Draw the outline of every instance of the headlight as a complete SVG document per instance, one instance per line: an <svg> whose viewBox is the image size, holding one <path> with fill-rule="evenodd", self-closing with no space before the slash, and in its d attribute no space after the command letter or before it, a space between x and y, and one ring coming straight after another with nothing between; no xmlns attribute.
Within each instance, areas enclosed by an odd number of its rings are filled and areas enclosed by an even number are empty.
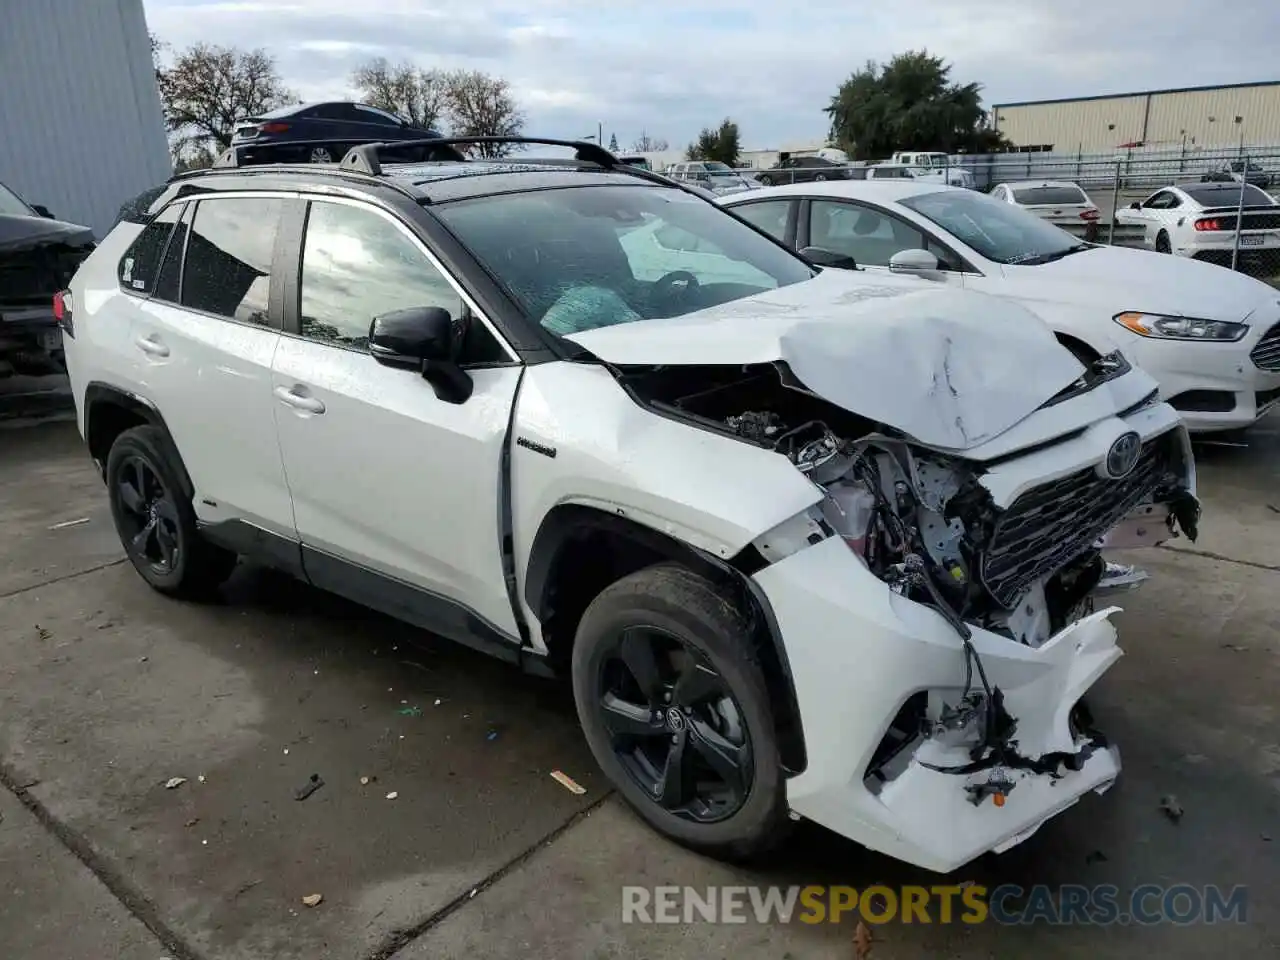
<svg viewBox="0 0 1280 960"><path fill-rule="evenodd" d="M1240 340L1249 329L1247 324L1188 317L1181 317L1135 312L1123 312L1113 317L1115 321L1138 335L1150 338L1228 342Z"/></svg>

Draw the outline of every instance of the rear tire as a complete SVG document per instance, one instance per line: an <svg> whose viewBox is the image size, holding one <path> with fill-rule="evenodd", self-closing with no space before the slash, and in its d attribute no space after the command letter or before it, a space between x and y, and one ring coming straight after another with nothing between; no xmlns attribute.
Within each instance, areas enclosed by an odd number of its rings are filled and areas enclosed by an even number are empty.
<svg viewBox="0 0 1280 960"><path fill-rule="evenodd" d="M1171 254L1171 246L1169 238L1165 231L1160 231L1156 237L1155 248L1157 253Z"/></svg>
<svg viewBox="0 0 1280 960"><path fill-rule="evenodd" d="M598 763L632 809L657 831L683 845L721 859L746 860L768 851L786 835L790 824L773 713L763 671L745 618L728 596L708 580L677 564L660 564L636 572L607 587L590 603L579 625L572 657L572 680L578 714L589 745Z"/></svg>
<svg viewBox="0 0 1280 960"><path fill-rule="evenodd" d="M112 517L126 554L141 577L158 592L177 597L199 600L211 596L233 571L237 555L206 542L199 533L191 501L181 493L183 488L167 436L157 427L146 425L124 431L116 438L108 454L105 473Z"/></svg>
<svg viewBox="0 0 1280 960"><path fill-rule="evenodd" d="M758 179L763 186L769 187L774 185L774 180L771 176L765 175L761 175Z"/></svg>

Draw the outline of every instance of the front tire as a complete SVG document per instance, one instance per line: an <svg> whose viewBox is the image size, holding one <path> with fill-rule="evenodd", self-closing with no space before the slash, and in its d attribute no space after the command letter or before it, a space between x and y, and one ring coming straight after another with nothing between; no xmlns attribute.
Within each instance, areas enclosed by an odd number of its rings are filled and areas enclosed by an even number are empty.
<svg viewBox="0 0 1280 960"><path fill-rule="evenodd" d="M603 590L588 607L579 626L572 658L572 680L579 717L593 756L633 810L659 832L685 846L722 859L745 860L767 851L785 836L789 824L779 747L765 677L745 618L726 594L706 579L677 564L661 564L633 573Z"/></svg>
<svg viewBox="0 0 1280 960"><path fill-rule="evenodd" d="M182 486L164 433L155 426L145 425L124 431L114 442L108 454L105 473L112 517L126 554L141 577L157 591L172 596L192 599L209 597L230 574L236 562L236 555L202 540L190 500L182 495Z"/></svg>

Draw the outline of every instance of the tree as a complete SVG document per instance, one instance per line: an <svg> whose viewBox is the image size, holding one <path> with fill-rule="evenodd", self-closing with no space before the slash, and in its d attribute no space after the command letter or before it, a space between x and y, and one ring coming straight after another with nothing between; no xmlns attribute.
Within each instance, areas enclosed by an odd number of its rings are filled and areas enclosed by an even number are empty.
<svg viewBox="0 0 1280 960"><path fill-rule="evenodd" d="M170 132L183 133L189 140L213 140L219 148L229 147L237 121L297 101L296 95L286 88L276 70L273 58L262 50L247 51L198 43L177 57L172 67L159 71L159 85L167 125Z"/></svg>
<svg viewBox="0 0 1280 960"><path fill-rule="evenodd" d="M640 137L633 143L632 150L635 153L663 152L670 149L668 141L664 139L651 137L647 132L642 131Z"/></svg>
<svg viewBox="0 0 1280 960"><path fill-rule="evenodd" d="M611 153L618 153L619 147L616 134L611 134L611 137L608 148Z"/></svg>
<svg viewBox="0 0 1280 960"><path fill-rule="evenodd" d="M525 116L516 103L507 80L475 70L455 70L444 75L446 112L449 118L452 135L460 137L503 136L519 136L523 131ZM474 153L486 158L502 157L512 152L512 144L479 144L474 147Z"/></svg>
<svg viewBox="0 0 1280 960"><path fill-rule="evenodd" d="M984 123L980 83L958 84L950 82L951 65L923 50L898 54L884 67L871 60L861 69L849 76L825 109L831 120L831 140L859 160L883 159L896 150L906 149L957 152L992 152L1007 145L1007 141Z"/></svg>
<svg viewBox="0 0 1280 960"><path fill-rule="evenodd" d="M686 148L686 158L690 160L719 161L733 168L738 165L741 148L739 130L737 124L727 117L717 129L703 128L696 140Z"/></svg>
<svg viewBox="0 0 1280 960"><path fill-rule="evenodd" d="M352 74L352 82L365 102L403 117L419 129L436 129L445 110L448 91L446 74L438 70L424 70L406 62L393 66L384 58L376 58L358 67Z"/></svg>

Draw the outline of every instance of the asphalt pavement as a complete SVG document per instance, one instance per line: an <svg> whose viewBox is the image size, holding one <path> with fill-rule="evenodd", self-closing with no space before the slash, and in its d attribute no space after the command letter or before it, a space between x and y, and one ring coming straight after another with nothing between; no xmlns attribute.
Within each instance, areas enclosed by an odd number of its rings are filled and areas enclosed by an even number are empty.
<svg viewBox="0 0 1280 960"><path fill-rule="evenodd" d="M242 567L216 605L179 604L151 592L122 559L102 490L70 418L43 415L0 424L0 895L0 958L244 960L251 958L580 958L635 957L847 958L853 955L854 924L623 924L622 885L936 884L942 881L805 824L777 859L747 871L697 857L656 837L612 797L580 736L569 691L266 571ZM1280 417L1273 416L1246 436L1198 450L1205 525L1200 541L1130 555L1154 574L1118 619L1125 655L1090 698L1098 722L1120 746L1126 767L1115 789L1086 799L1007 854L985 858L944 881L981 883L1247 886L1247 922L1210 925L886 924L875 928L871 958L1181 958L1275 956L1280 931L1280 719L1275 692L1280 675ZM562 769L587 789L576 796L550 777ZM1176 821L1160 809L1170 795L1186 813Z"/></svg>

